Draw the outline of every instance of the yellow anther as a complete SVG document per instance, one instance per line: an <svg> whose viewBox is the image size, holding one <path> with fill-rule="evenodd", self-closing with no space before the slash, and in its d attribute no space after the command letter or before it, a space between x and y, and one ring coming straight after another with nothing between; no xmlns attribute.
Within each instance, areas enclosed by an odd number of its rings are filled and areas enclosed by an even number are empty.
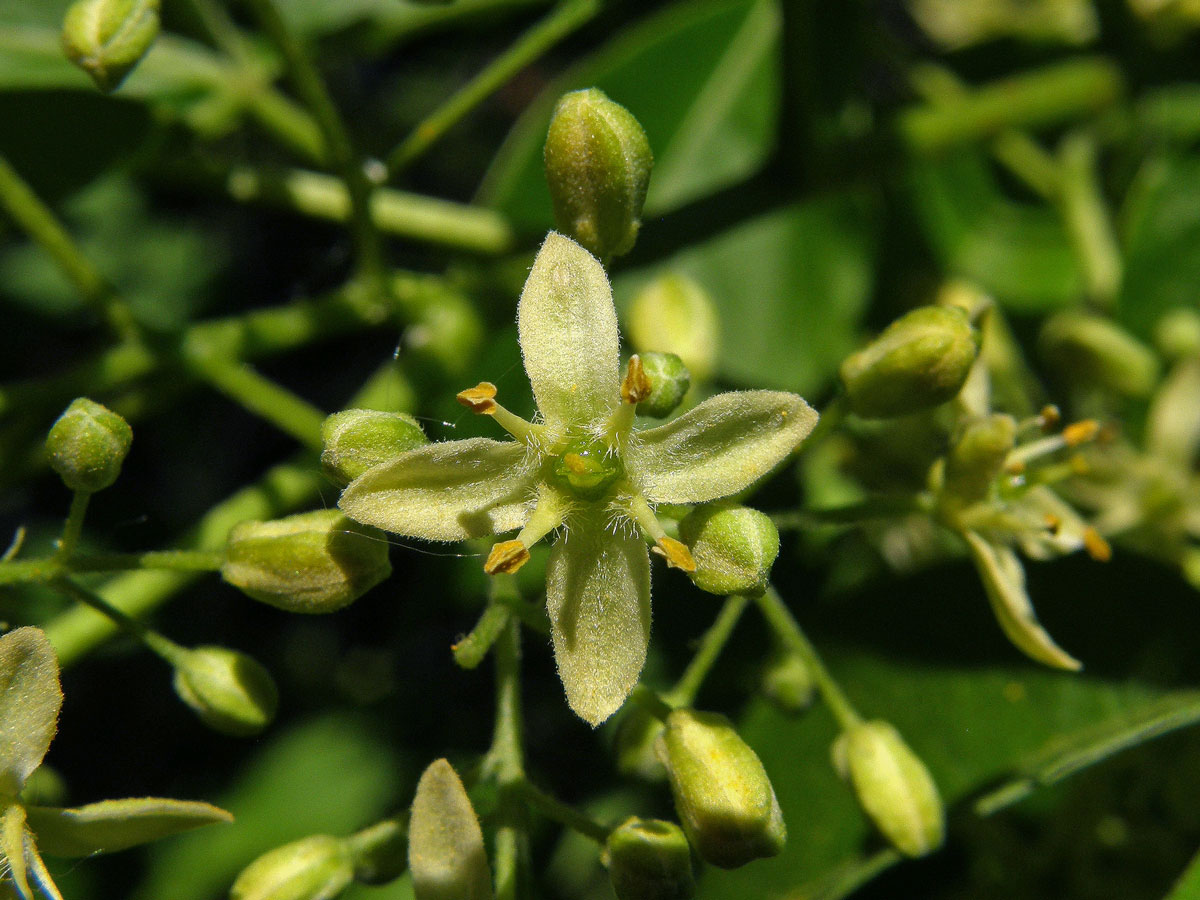
<svg viewBox="0 0 1200 900"><path fill-rule="evenodd" d="M1039 419L1040 425L1043 430L1048 432L1053 430L1060 424L1062 416L1058 407L1049 403L1043 407L1039 414Z"/></svg>
<svg viewBox="0 0 1200 900"><path fill-rule="evenodd" d="M1062 521L1060 517L1049 513L1044 516L1044 522L1047 529L1049 531L1053 534L1057 534L1062 526Z"/></svg>
<svg viewBox="0 0 1200 900"><path fill-rule="evenodd" d="M665 536L659 538L656 542L655 552L664 557L669 567L677 568L689 573L696 571L696 564L687 546L678 540Z"/></svg>
<svg viewBox="0 0 1200 900"><path fill-rule="evenodd" d="M493 415L498 407L494 400L498 390L494 384L487 382L482 382L474 387L462 391L455 396L458 402L476 414Z"/></svg>
<svg viewBox="0 0 1200 900"><path fill-rule="evenodd" d="M1005 472L1011 475L1021 475L1025 473L1027 467L1025 461L1021 460L1013 460L1005 465Z"/></svg>
<svg viewBox="0 0 1200 900"><path fill-rule="evenodd" d="M1098 434L1101 428L1097 421L1089 419L1073 423L1065 427L1062 432L1062 437L1067 446L1074 447L1093 440Z"/></svg>
<svg viewBox="0 0 1200 900"><path fill-rule="evenodd" d="M639 356L635 354L630 357L626 373L620 388L622 400L627 404L635 405L650 396L652 387L648 377L645 372Z"/></svg>
<svg viewBox="0 0 1200 900"><path fill-rule="evenodd" d="M511 540L494 544L484 565L484 572L490 575L499 574L512 574L519 570L530 558L530 554L524 543L519 540Z"/></svg>
<svg viewBox="0 0 1200 900"><path fill-rule="evenodd" d="M1083 542L1085 550L1093 560L1100 562L1108 562L1112 556L1112 549L1110 545L1094 527L1088 526L1083 533Z"/></svg>

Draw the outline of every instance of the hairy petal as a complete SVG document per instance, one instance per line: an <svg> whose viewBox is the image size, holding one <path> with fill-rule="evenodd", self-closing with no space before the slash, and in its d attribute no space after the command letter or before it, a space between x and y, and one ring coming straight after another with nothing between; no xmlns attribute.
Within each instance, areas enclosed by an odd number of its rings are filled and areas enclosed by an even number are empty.
<svg viewBox="0 0 1200 900"><path fill-rule="evenodd" d="M392 461L369 469L348 485L338 504L345 514L356 521L402 535L442 541L456 541L518 529L530 515L533 477L524 467L525 447L518 443L476 438L466 440L429 444L403 454Z"/></svg>
<svg viewBox="0 0 1200 900"><path fill-rule="evenodd" d="M636 684L645 660L650 630L650 596L648 552L642 539L634 534L615 535L605 529L603 510L590 510L570 522L568 533L553 546L546 573L548 607L555 657L570 707L581 717L595 727L617 710Z"/></svg>
<svg viewBox="0 0 1200 900"><path fill-rule="evenodd" d="M698 503L726 497L749 486L768 473L796 449L816 424L818 414L798 395L783 392L749 391L718 394L663 426L636 433L622 457L649 502Z"/></svg>
<svg viewBox="0 0 1200 900"><path fill-rule="evenodd" d="M24 808L16 803L11 803L0 811L0 872L7 875L21 900L32 900L33 894L29 884L27 867L28 853L31 843L26 825Z"/></svg>
<svg viewBox="0 0 1200 900"><path fill-rule="evenodd" d="M552 429L589 425L606 416L619 399L618 325L610 288L603 266L576 242L552 231L542 245L523 289L518 306L518 331L524 362L539 409Z"/></svg>
<svg viewBox="0 0 1200 900"><path fill-rule="evenodd" d="M38 844L42 851L53 856L81 856L118 851L212 823L232 821L232 815L207 803L163 798L128 798L98 802L76 808L28 807L27 814L29 825L37 835Z"/></svg>
<svg viewBox="0 0 1200 900"><path fill-rule="evenodd" d="M58 662L51 644L39 628L22 627L5 634L0 640L0 802L19 793L27 778L40 764L56 731L58 715L62 704Z"/></svg>

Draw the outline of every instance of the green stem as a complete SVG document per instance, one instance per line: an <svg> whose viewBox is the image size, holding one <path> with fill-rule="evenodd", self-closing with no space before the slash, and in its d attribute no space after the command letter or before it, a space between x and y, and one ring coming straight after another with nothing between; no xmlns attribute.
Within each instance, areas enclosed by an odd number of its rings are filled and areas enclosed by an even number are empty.
<svg viewBox="0 0 1200 900"><path fill-rule="evenodd" d="M1111 217L1098 182L1095 142L1083 133L1074 133L1063 140L1059 153L1062 180L1059 204L1061 214L1085 279L1089 298L1103 309L1111 310L1114 306L1121 279L1121 259Z"/></svg>
<svg viewBox="0 0 1200 900"><path fill-rule="evenodd" d="M523 729L520 699L520 632L518 623L511 621L495 645L496 679L496 710L493 740L486 759L486 767L495 777L499 790L499 817L501 824L496 833L494 861L495 893L498 900L517 900L521 895L521 861L524 854L527 825L521 785L524 781Z"/></svg>
<svg viewBox="0 0 1200 900"><path fill-rule="evenodd" d="M545 816L590 838L603 845L607 841L609 829L598 823L585 814L541 790L527 780L522 780L518 786L521 797Z"/></svg>
<svg viewBox="0 0 1200 900"><path fill-rule="evenodd" d="M124 554L72 554L69 559L56 556L25 560L0 561L0 585L27 582L45 582L67 574L75 574L150 569L159 569L183 572L206 572L220 570L224 561L223 553L199 551L169 550Z"/></svg>
<svg viewBox="0 0 1200 900"><path fill-rule="evenodd" d="M309 164L320 165L327 163L327 153L324 138L318 125L307 112L284 95L265 85L254 90L246 101L248 110L258 121L265 128Z"/></svg>
<svg viewBox="0 0 1200 900"><path fill-rule="evenodd" d="M464 669L470 670L476 668L483 660L495 642L506 628L512 615L511 610L501 603L492 600L486 608L472 631L467 636L452 647L453 656L457 665Z"/></svg>
<svg viewBox="0 0 1200 900"><path fill-rule="evenodd" d="M62 577L52 582L53 586L59 589L81 603L104 616L117 626L146 645L150 649L168 662L173 664L186 652L184 648L155 631L98 595L84 588L68 578Z"/></svg>
<svg viewBox="0 0 1200 900"><path fill-rule="evenodd" d="M121 339L132 340L138 336L138 328L127 306L121 301L112 287L86 257L60 222L4 157L0 154L0 203L24 231L50 255L84 300L102 315L114 333Z"/></svg>
<svg viewBox="0 0 1200 900"><path fill-rule="evenodd" d="M884 495L869 497L861 501L838 507L823 508L773 514L771 518L776 527L782 529L799 529L831 524L857 524L874 519L894 517L914 513L931 511L930 501L923 495Z"/></svg>
<svg viewBox="0 0 1200 900"><path fill-rule="evenodd" d="M91 496L89 492L83 491L74 491L68 514L64 524L55 559L61 562L70 560L76 549Z"/></svg>
<svg viewBox="0 0 1200 900"><path fill-rule="evenodd" d="M860 716L825 666L815 648L808 639L774 587L769 585L767 590L756 600L766 620L785 648L798 654L812 675L814 683L840 726L843 730L858 724L862 721Z"/></svg>
<svg viewBox="0 0 1200 900"><path fill-rule="evenodd" d="M598 0L568 0L522 35L518 40L419 124L387 157L388 175L392 177L404 170L472 109L502 86L519 71L596 15L600 7Z"/></svg>
<svg viewBox="0 0 1200 900"><path fill-rule="evenodd" d="M672 707L692 705L700 688L727 642L746 607L749 599L746 595L731 595L726 598L715 620L703 636L695 654L676 685L664 695L663 700Z"/></svg>

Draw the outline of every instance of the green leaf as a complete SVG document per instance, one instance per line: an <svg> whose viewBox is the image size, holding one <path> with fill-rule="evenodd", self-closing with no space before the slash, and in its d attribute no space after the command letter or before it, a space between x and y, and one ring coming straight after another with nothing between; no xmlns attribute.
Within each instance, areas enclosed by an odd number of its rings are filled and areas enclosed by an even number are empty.
<svg viewBox="0 0 1200 900"><path fill-rule="evenodd" d="M57 659L49 642L39 628L26 627L11 631L0 638L0 802L17 796L29 776L41 763L55 734L62 700Z"/></svg>
<svg viewBox="0 0 1200 900"><path fill-rule="evenodd" d="M596 86L626 108L644 125L655 160L644 215L658 215L744 178L758 168L771 150L778 111L777 87L779 10L770 0L707 0L674 5L619 35L593 56L584 60L550 86L518 121L489 170L479 199L506 211L520 227L542 231L554 220L543 171L542 150L554 104L566 91Z"/></svg>
<svg viewBox="0 0 1200 900"><path fill-rule="evenodd" d="M128 798L98 802L75 808L31 807L27 809L28 822L36 837L39 849L52 856L85 856L97 853L113 852L217 822L232 822L232 815L208 803L160 798Z"/></svg>

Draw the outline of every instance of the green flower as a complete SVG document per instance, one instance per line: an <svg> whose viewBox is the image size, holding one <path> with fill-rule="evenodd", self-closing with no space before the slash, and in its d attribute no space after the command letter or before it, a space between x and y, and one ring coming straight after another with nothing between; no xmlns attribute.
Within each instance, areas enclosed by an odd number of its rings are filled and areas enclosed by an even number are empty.
<svg viewBox="0 0 1200 900"><path fill-rule="evenodd" d="M746 489L791 454L812 429L818 416L803 399L790 393L757 391L718 394L664 426L634 431L635 405L649 394L649 385L636 355L621 378L617 321L608 281L600 263L572 240L551 232L538 254L518 304L519 341L541 417L531 424L496 403L494 385L484 383L458 395L461 403L492 418L516 439L503 442L480 438L431 444L404 453L367 471L348 486L339 505L350 518L400 534L432 540L455 541L521 529L515 539L496 543L484 567L488 573L513 572L528 559L531 545L557 531L547 568L547 600L556 660L571 709L597 726L617 710L636 683L645 659L650 627L648 539L671 566L691 571L695 566L685 545L667 536L653 509L656 504L697 504L722 498Z"/></svg>
<svg viewBox="0 0 1200 900"><path fill-rule="evenodd" d="M8 886L23 900L32 900L35 889L50 900L62 900L41 855L83 856L116 851L210 823L233 820L229 813L205 803L159 798L135 798L97 802L76 808L43 807L27 803L21 792L33 771L39 767L54 736L62 700L58 664L50 643L39 629L25 626L0 637L0 852L0 897Z"/></svg>

